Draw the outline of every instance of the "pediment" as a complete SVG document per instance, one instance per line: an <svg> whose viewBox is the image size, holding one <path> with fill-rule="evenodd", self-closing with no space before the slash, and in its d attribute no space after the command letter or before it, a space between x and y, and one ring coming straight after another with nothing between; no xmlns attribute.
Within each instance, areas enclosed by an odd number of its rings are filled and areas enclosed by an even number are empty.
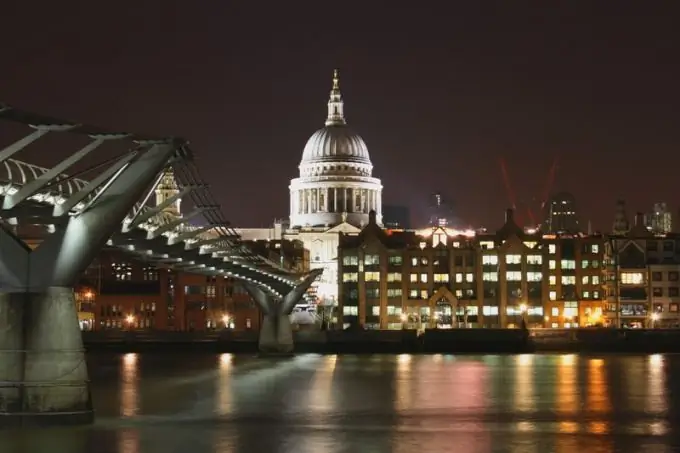
<svg viewBox="0 0 680 453"><path fill-rule="evenodd" d="M434 292L430 299L429 299L431 303L435 303L443 298L453 305L456 306L458 305L458 300L456 296L450 291L448 287L442 285L438 290Z"/></svg>
<svg viewBox="0 0 680 453"><path fill-rule="evenodd" d="M362 230L346 222L344 222L326 231L326 233L341 233L358 234Z"/></svg>
<svg viewBox="0 0 680 453"><path fill-rule="evenodd" d="M646 266L646 256L644 250L635 242L631 241L624 245L619 254L619 266L623 268L641 268Z"/></svg>

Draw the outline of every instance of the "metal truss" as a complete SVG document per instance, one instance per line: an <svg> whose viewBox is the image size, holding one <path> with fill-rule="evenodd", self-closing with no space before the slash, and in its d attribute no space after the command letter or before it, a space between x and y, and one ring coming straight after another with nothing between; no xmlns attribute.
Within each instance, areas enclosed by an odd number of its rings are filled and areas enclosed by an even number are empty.
<svg viewBox="0 0 680 453"><path fill-rule="evenodd" d="M46 263L54 260L53 266L43 265L54 281L65 284L90 263L105 243L125 250L146 261L154 262L157 266L207 275L223 275L255 284L276 297L283 297L305 280L305 276L293 273L250 250L225 218L209 187L201 178L192 158L192 152L187 141L176 137L160 138L106 131L99 128L24 112L0 103L0 119L19 123L29 128L31 132L0 150L0 217L9 225L38 225L46 227L51 233L32 254ZM51 168L44 168L14 159L16 154L46 135L66 137L78 147L77 151ZM176 195L155 206L153 195L165 171L173 171L179 190ZM179 216L166 212L166 208L180 199L191 206L187 214ZM83 169L82 161L96 150L107 149L100 154L111 156Z"/></svg>

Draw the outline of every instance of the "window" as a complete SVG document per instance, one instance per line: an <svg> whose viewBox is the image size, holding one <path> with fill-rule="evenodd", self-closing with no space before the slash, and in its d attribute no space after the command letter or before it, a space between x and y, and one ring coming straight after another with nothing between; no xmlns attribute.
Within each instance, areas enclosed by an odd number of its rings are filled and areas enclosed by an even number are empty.
<svg viewBox="0 0 680 453"><path fill-rule="evenodd" d="M600 299L600 292L598 291L593 291L593 299L598 300Z"/></svg>
<svg viewBox="0 0 680 453"><path fill-rule="evenodd" d="M356 306L343 306L343 315L354 316L358 316L358 307Z"/></svg>
<svg viewBox="0 0 680 453"><path fill-rule="evenodd" d="M553 270L556 269L556 261L554 260L549 260L549 269Z"/></svg>
<svg viewBox="0 0 680 453"><path fill-rule="evenodd" d="M542 281L542 273L540 272L527 272L527 282L538 282Z"/></svg>
<svg viewBox="0 0 680 453"><path fill-rule="evenodd" d="M663 297L663 288L661 287L654 287L653 290L653 296L656 297Z"/></svg>
<svg viewBox="0 0 680 453"><path fill-rule="evenodd" d="M416 257L412 257L411 260L411 264L413 267L418 266L419 262L418 258Z"/></svg>
<svg viewBox="0 0 680 453"><path fill-rule="evenodd" d="M418 274L416 273L411 273L410 276L410 282L413 283L417 283L418 281Z"/></svg>
<svg viewBox="0 0 680 453"><path fill-rule="evenodd" d="M401 282L402 280L402 273L392 272L387 274L387 281L390 282Z"/></svg>
<svg viewBox="0 0 680 453"><path fill-rule="evenodd" d="M678 281L679 273L676 271L672 271L668 273L669 281Z"/></svg>
<svg viewBox="0 0 680 453"><path fill-rule="evenodd" d="M346 266L357 266L358 264L358 256L352 255L347 255L343 257L343 265Z"/></svg>
<svg viewBox="0 0 680 453"><path fill-rule="evenodd" d="M669 311L672 312L678 312L679 308L679 304L677 303L670 303L669 306Z"/></svg>
<svg viewBox="0 0 680 453"><path fill-rule="evenodd" d="M583 291L582 295L583 299L588 299L590 298L590 294L589 291Z"/></svg>
<svg viewBox="0 0 680 453"><path fill-rule="evenodd" d="M590 263L589 260L582 260L581 264L581 268L583 269L587 269L588 268Z"/></svg>
<svg viewBox="0 0 680 453"><path fill-rule="evenodd" d="M463 297L463 293L461 289L457 289L456 291L455 289L455 296L460 299L461 298Z"/></svg>
<svg viewBox="0 0 680 453"><path fill-rule="evenodd" d="M421 261L420 259L422 265L424 266L428 265L428 258L426 257L421 257Z"/></svg>
<svg viewBox="0 0 680 453"><path fill-rule="evenodd" d="M372 315L375 316L380 316L380 306L373 306L371 312Z"/></svg>
<svg viewBox="0 0 680 453"><path fill-rule="evenodd" d="M485 265L497 265L498 263L498 256L496 255L483 255L482 258L482 264Z"/></svg>
<svg viewBox="0 0 680 453"><path fill-rule="evenodd" d="M482 277L483 281L487 281L496 282L498 281L498 273L496 272L484 272Z"/></svg>
<svg viewBox="0 0 680 453"><path fill-rule="evenodd" d="M551 315L555 317L559 316L559 308L557 307L552 307L551 311Z"/></svg>
<svg viewBox="0 0 680 453"><path fill-rule="evenodd" d="M543 307L539 306L537 307L528 307L527 310L527 315L530 315L543 316Z"/></svg>
<svg viewBox="0 0 680 453"><path fill-rule="evenodd" d="M480 241L480 246L483 250L484 249L490 250L494 248L494 242L492 241Z"/></svg>
<svg viewBox="0 0 680 453"><path fill-rule="evenodd" d="M638 285L643 283L643 274L641 273L637 273L625 272L621 274L621 283L626 284L631 284Z"/></svg>
<svg viewBox="0 0 680 453"><path fill-rule="evenodd" d="M549 300L554 301L558 300L557 299L557 292L555 291L550 291L549 294Z"/></svg>
<svg viewBox="0 0 680 453"><path fill-rule="evenodd" d="M449 274L443 273L436 273L438 274L434 274L433 277L434 282L440 282L444 283L449 282Z"/></svg>
<svg viewBox="0 0 680 453"><path fill-rule="evenodd" d="M521 264L521 255L513 254L511 255L506 255L506 264Z"/></svg>
<svg viewBox="0 0 680 453"><path fill-rule="evenodd" d="M594 270L595 269L599 268L599 261L597 260L592 260L591 262L591 266Z"/></svg>
<svg viewBox="0 0 680 453"><path fill-rule="evenodd" d="M564 285L575 285L576 281L576 280L575 276L567 276L563 275L562 277L561 275L561 284Z"/></svg>
<svg viewBox="0 0 680 453"><path fill-rule="evenodd" d="M509 281L521 281L521 272L517 271L509 271L507 272L506 273L506 280Z"/></svg>
<svg viewBox="0 0 680 453"><path fill-rule="evenodd" d="M549 254L555 254L556 252L556 245L554 244L549 244L548 249Z"/></svg>
<svg viewBox="0 0 680 453"><path fill-rule="evenodd" d="M358 280L358 273L343 273L343 282L357 282Z"/></svg>
<svg viewBox="0 0 680 453"><path fill-rule="evenodd" d="M366 291L366 298L369 299L377 299L380 297L379 294L379 288L367 288Z"/></svg>
<svg viewBox="0 0 680 453"><path fill-rule="evenodd" d="M410 289L412 290L409 290L409 299L418 299L418 294L419 296L418 290L414 289Z"/></svg>
<svg viewBox="0 0 680 453"><path fill-rule="evenodd" d="M455 282L458 283L462 283L463 281L463 274L461 273L456 273L455 276Z"/></svg>
<svg viewBox="0 0 680 453"><path fill-rule="evenodd" d="M401 298L402 296L402 289L400 288L388 288L387 293L387 297L390 298Z"/></svg>
<svg viewBox="0 0 680 453"><path fill-rule="evenodd" d="M420 298L424 300L425 300L429 299L429 295L427 290L421 290L420 293Z"/></svg>
<svg viewBox="0 0 680 453"><path fill-rule="evenodd" d="M527 264L532 265L541 265L542 263L542 256L540 255L527 255L526 260L527 260Z"/></svg>
<svg viewBox="0 0 680 453"><path fill-rule="evenodd" d="M595 275L593 277L592 275L591 281L593 285L598 285L600 284L600 280L599 276Z"/></svg>
<svg viewBox="0 0 680 453"><path fill-rule="evenodd" d="M402 307L398 306L392 306L388 305L387 308L387 315L390 316L401 315L402 311Z"/></svg>
<svg viewBox="0 0 680 453"><path fill-rule="evenodd" d="M427 283L428 279L428 274L426 273L421 273L420 276L420 282L423 283Z"/></svg>
<svg viewBox="0 0 680 453"><path fill-rule="evenodd" d="M662 272L652 272L652 281L657 281L655 282L662 281L663 281L663 276Z"/></svg>
<svg viewBox="0 0 680 453"><path fill-rule="evenodd" d="M568 318L571 317L577 317L578 315L578 303L576 302L564 302L564 306L563 315Z"/></svg>
<svg viewBox="0 0 680 453"><path fill-rule="evenodd" d="M582 279L582 284L586 285L589 284L590 278L589 276L583 276Z"/></svg>
<svg viewBox="0 0 680 453"><path fill-rule="evenodd" d="M465 281L468 283L470 283L474 282L474 274L472 273L466 273L465 277Z"/></svg>
<svg viewBox="0 0 680 453"><path fill-rule="evenodd" d="M395 255L393 256L389 256L388 263L391 265L402 265L402 256L399 256Z"/></svg>
<svg viewBox="0 0 680 453"><path fill-rule="evenodd" d="M367 265L379 265L379 255L376 255L373 254L369 255L365 255L364 260L364 264Z"/></svg>
<svg viewBox="0 0 680 453"><path fill-rule="evenodd" d="M556 285L556 276L554 275L550 275L549 278L549 285L553 286Z"/></svg>
<svg viewBox="0 0 680 453"><path fill-rule="evenodd" d="M499 306L483 306L483 307L482 311L484 316L497 316L499 312L498 307Z"/></svg>
<svg viewBox="0 0 680 453"><path fill-rule="evenodd" d="M367 282L375 281L374 282L380 281L380 272L365 272L364 275L364 280Z"/></svg>
<svg viewBox="0 0 680 453"><path fill-rule="evenodd" d="M599 245L597 244L592 244L591 247L591 253L596 254L600 253L599 252Z"/></svg>
<svg viewBox="0 0 680 453"><path fill-rule="evenodd" d="M576 265L574 260L561 260L561 268L564 269L575 269Z"/></svg>
<svg viewBox="0 0 680 453"><path fill-rule="evenodd" d="M668 290L668 296L671 297L678 297L679 295L679 288L677 287L669 287Z"/></svg>

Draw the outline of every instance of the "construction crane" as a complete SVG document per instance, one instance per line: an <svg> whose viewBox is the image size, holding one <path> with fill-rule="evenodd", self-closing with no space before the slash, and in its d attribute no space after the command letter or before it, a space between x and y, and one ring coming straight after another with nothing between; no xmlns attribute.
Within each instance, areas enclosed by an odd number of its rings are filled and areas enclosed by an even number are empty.
<svg viewBox="0 0 680 453"><path fill-rule="evenodd" d="M503 157L498 157L503 179L510 204L515 214L515 221L519 226L523 226L523 216L518 208L517 202L505 160ZM540 201L540 207L541 211L538 215L542 215L545 206L549 199L553 186L558 164L558 158L556 155L547 176L545 188ZM538 225L535 215L530 206L526 205L526 211L531 227Z"/></svg>

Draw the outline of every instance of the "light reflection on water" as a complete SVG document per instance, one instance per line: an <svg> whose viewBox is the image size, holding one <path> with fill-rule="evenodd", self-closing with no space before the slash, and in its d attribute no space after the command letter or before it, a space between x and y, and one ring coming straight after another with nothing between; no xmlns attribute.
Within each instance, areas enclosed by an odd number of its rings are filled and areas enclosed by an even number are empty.
<svg viewBox="0 0 680 453"><path fill-rule="evenodd" d="M262 451L295 452L426 452L457 451L468 453L504 452L527 453L552 451L562 453L647 452L661 453L673 451L671 439L680 437L677 406L680 399L680 356L618 356L538 355L492 356L409 355L337 356L302 355L287 359L264 359L235 355L149 355L127 354L89 357L98 420L94 427L33 432L0 432L0 452L136 453L181 451L227 453Z"/></svg>

